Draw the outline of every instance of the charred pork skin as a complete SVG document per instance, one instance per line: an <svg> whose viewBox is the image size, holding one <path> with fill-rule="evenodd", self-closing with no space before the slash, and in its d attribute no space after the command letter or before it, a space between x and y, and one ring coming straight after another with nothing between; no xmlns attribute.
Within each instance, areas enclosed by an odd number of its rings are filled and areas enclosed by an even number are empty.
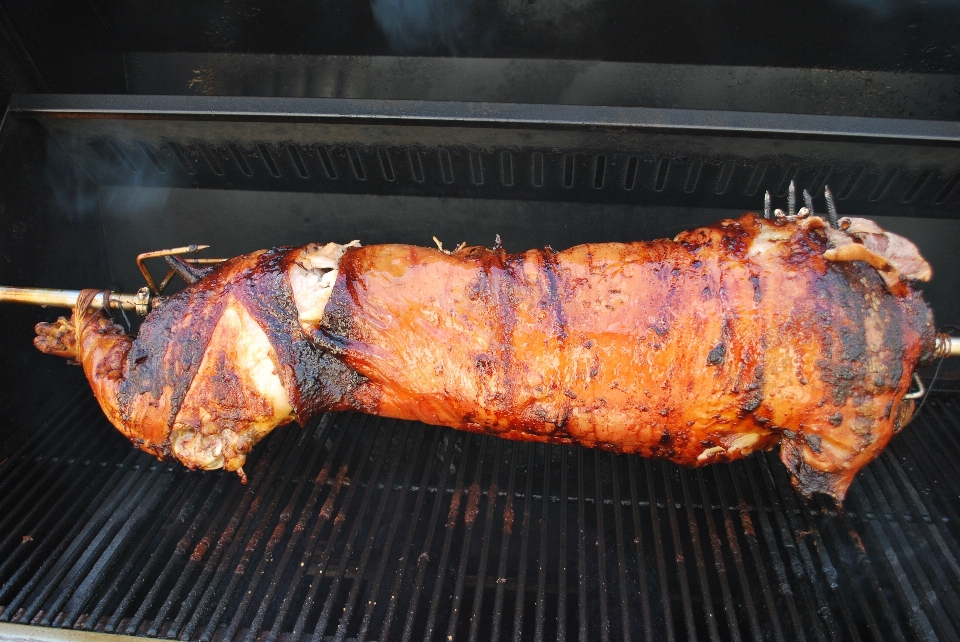
<svg viewBox="0 0 960 642"><path fill-rule="evenodd" d="M558 253L548 248L512 255L498 248L464 247L452 252L405 245L317 245L260 252L230 260L153 310L134 341L100 312L79 304L72 320L38 326L37 348L79 360L108 418L138 446L160 457L173 456L191 468L240 470L249 448L276 426L326 411L348 409L522 440L572 444L666 459L688 466L730 461L779 445L781 458L801 494L825 493L841 501L857 471L877 456L912 414L913 402L905 397L915 370L932 359L936 336L930 311L909 281L930 279L930 268L911 243L863 219L842 219L836 229L817 216L768 219L751 213L663 241L580 245Z"/></svg>

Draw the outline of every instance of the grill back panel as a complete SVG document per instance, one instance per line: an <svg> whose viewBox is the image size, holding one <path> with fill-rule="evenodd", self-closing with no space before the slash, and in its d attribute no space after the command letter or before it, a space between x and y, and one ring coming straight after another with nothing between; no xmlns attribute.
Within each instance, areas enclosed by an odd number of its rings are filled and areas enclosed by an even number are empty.
<svg viewBox="0 0 960 642"><path fill-rule="evenodd" d="M248 486L224 473L191 473L136 452L105 420L77 371L57 361L55 378L31 369L7 391L4 404L28 415L39 397L55 397L42 411L5 429L0 470L0 621L193 640L412 639L956 639L960 623L957 456L958 396L942 394L857 480L843 509L798 499L774 453L691 472L666 463L573 448L511 443L443 429L356 415L329 415L308 427L276 430L250 457ZM939 278L928 293L937 315L955 310L957 269L947 240L960 218L960 157L953 125L826 119L802 135L762 114L744 131L735 120L690 130L681 112L592 112L593 120L536 111L480 115L476 106L442 105L353 104L363 117L297 112L281 100L271 116L238 102L145 102L136 110L129 100L47 96L14 99L0 156L12 164L20 148L43 148L51 162L24 165L0 201L15 210L34 240L49 226L81 231L54 262L20 273L24 284L137 288L131 256L164 245L213 241L224 253L323 239L426 242L437 230L445 242L488 242L508 224L507 246L651 238L758 207L767 189L782 203L790 178L817 193L829 180L845 213L875 216L929 248ZM2 339L37 368L52 361L12 333ZM24 185L42 195L35 210L17 203ZM59 190L56 170L76 179L77 189ZM15 321L27 328L44 313L20 312ZM204 114L198 105L233 107Z"/></svg>

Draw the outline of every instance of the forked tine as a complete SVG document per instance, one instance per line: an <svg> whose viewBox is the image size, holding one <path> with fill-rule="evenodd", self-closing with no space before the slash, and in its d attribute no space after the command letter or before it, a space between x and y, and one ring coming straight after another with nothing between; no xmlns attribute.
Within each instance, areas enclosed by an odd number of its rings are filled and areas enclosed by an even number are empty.
<svg viewBox="0 0 960 642"><path fill-rule="evenodd" d="M838 214L837 209L832 192L828 186L824 186L824 193L827 206L828 216L831 226L838 229Z"/></svg>
<svg viewBox="0 0 960 642"><path fill-rule="evenodd" d="M803 192L803 196L804 202L809 212L809 215L815 215L815 211L813 202L813 198L808 190L804 189Z"/></svg>
<svg viewBox="0 0 960 642"><path fill-rule="evenodd" d="M192 245L143 253L139 254L136 260L138 267L151 291L155 295L161 294L176 274L180 274L188 283L192 283L202 276L199 270L184 270L183 267L190 267L185 264L211 264L223 262L227 259L213 259L209 258L197 259L176 259L183 265L176 265L168 258L183 254L194 253L210 247L209 245L200 245L192 244ZM154 258L167 258L171 268L158 286L145 261ZM189 278L183 274L190 274Z"/></svg>

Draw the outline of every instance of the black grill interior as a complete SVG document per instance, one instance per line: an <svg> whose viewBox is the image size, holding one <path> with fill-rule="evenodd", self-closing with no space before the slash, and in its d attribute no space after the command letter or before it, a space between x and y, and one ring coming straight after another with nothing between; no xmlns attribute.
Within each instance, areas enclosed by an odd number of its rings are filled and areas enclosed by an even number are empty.
<svg viewBox="0 0 960 642"><path fill-rule="evenodd" d="M349 414L329 414L305 427L280 428L253 452L246 487L233 474L190 472L135 451L106 421L83 385L48 404L4 444L0 480L0 621L191 640L614 639L956 639L960 628L957 462L960 458L960 395L940 392L876 462L860 473L841 512L823 502L804 503L794 492L774 452L736 463L691 470L666 463L577 448L516 443L417 424Z"/></svg>
<svg viewBox="0 0 960 642"><path fill-rule="evenodd" d="M939 324L960 322L960 78L957 3L823 0L808 7L744 0L533 2L529 0L375 0L350 3L250 0L0 0L0 272L1 285L134 291L144 284L133 260L139 252L209 242L208 256L230 256L272 246L322 241L491 244L498 233L507 251L660 238L762 207L764 191L782 208L791 179L824 209L823 186L831 185L843 215L878 217L882 227L911 238L934 267L935 279L922 287ZM798 498L774 452L700 470L591 450L508 442L417 424L344 413L276 431L250 455L247 486L230 474L190 472L137 451L105 420L78 368L34 350L32 326L65 312L4 305L0 315L0 636L37 637L43 627L211 642L301 642L327 640L960 640L960 419L959 364L944 366L939 391L881 457L858 475L844 507Z"/></svg>

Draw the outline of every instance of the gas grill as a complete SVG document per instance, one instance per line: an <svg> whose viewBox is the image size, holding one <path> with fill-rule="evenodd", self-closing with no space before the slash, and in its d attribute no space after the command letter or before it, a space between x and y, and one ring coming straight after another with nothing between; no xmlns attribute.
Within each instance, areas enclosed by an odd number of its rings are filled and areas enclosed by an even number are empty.
<svg viewBox="0 0 960 642"><path fill-rule="evenodd" d="M829 184L843 214L872 217L915 242L934 267L935 279L922 287L939 323L960 322L960 73L955 52L960 12L944 3L871 13L854 2L828 4L825 16L848 21L847 36L810 34L806 47L734 42L730 33L708 33L683 3L635 14L595 1L602 19L575 12L578 23L551 38L551 8L504 0L491 15L468 2L439 21L458 28L409 40L385 19L382 0L338 12L328 7L174 3L161 15L124 2L0 4L0 96L8 106L0 131L0 285L135 291L144 284L134 259L142 252L197 243L211 244L210 256L231 256L273 246L332 241L492 245L498 233L506 250L658 238L762 207L765 191L783 208L790 182L810 191L820 212ZM0 639L102 640L104 634L213 642L299 642L327 640L960 640L960 371L947 362L918 416L855 481L842 508L823 498L805 501L794 492L775 452L697 470L597 450L506 441L419 424L348 413L328 413L307 425L279 428L254 449L245 467L250 483L223 472L191 472L136 450L104 418L79 369L33 350L32 326L66 312L3 305L0 315ZM640 15L691 30L691 43L666 42ZM887 35L888 48L864 46L856 27ZM756 7L744 5L727 14L746 18ZM308 13L323 38L311 41Z"/></svg>

